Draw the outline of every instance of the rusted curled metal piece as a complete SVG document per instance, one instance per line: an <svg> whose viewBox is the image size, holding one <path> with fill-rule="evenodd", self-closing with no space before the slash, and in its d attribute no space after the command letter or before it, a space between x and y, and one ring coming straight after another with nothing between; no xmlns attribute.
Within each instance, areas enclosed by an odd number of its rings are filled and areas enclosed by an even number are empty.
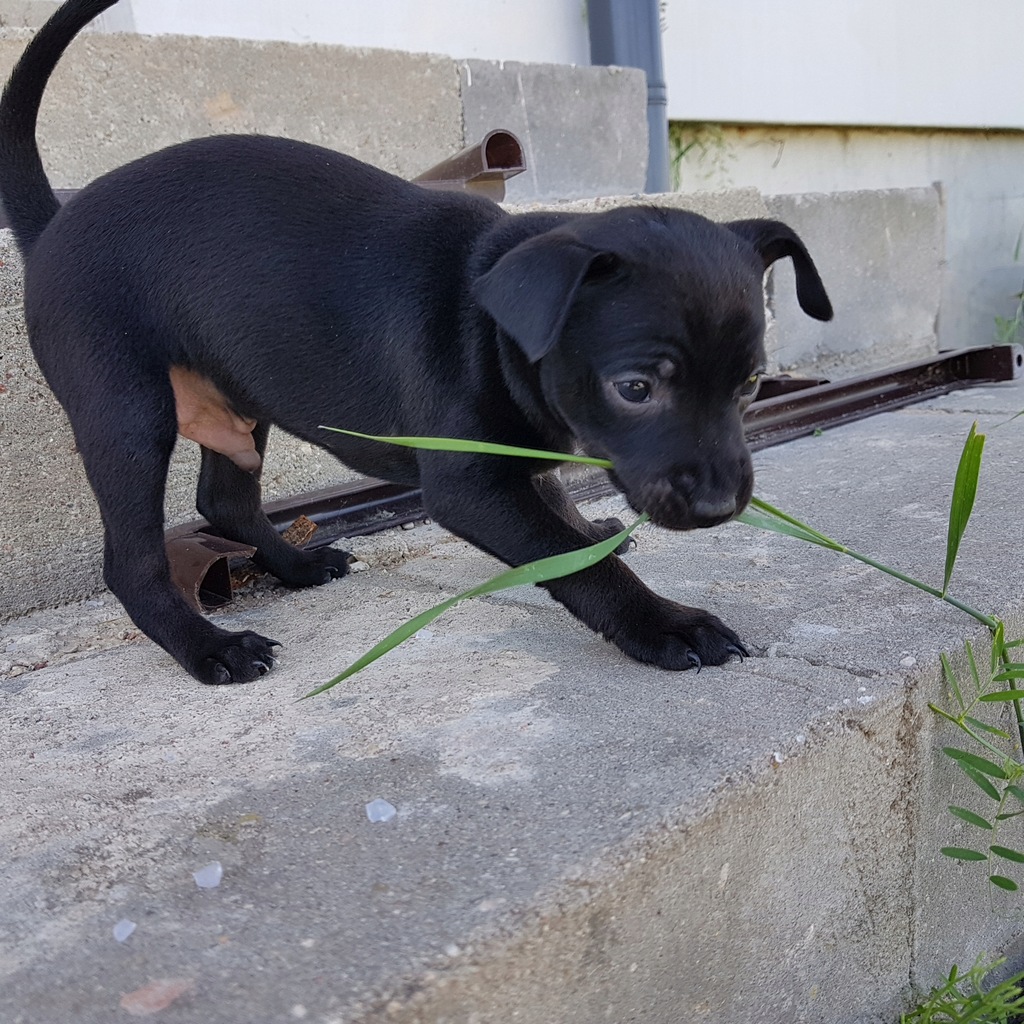
<svg viewBox="0 0 1024 1024"><path fill-rule="evenodd" d="M253 556L255 548L202 532L180 533L175 536L171 530L165 541L172 580L186 599L199 612L220 607L233 599L229 559Z"/></svg>
<svg viewBox="0 0 1024 1024"><path fill-rule="evenodd" d="M488 133L480 143L466 148L412 179L417 184L427 189L476 192L500 203L505 197L505 180L526 170L525 160L521 144L515 134L503 129L495 129Z"/></svg>

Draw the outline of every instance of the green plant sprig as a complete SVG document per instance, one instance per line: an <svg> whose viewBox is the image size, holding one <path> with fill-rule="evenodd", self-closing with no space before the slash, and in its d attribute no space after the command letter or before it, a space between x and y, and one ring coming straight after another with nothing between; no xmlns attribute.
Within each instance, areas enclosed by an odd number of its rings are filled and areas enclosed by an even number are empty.
<svg viewBox="0 0 1024 1024"><path fill-rule="evenodd" d="M999 959L987 964L981 958L966 972L962 974L954 964L944 984L933 988L913 1011L901 1015L900 1024L1012 1024L1024 1007L1024 972L1020 972L987 990L983 986L986 976L1005 963L1005 959Z"/></svg>

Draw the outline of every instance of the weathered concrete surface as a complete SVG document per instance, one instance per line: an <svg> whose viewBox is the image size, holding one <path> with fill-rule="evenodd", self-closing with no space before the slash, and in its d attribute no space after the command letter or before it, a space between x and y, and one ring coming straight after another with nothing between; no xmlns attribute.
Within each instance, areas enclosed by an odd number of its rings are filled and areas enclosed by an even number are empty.
<svg viewBox="0 0 1024 1024"><path fill-rule="evenodd" d="M153 37L86 33L74 43L57 68L44 99L39 122L40 147L53 184L60 187L81 187L100 174L137 157L185 139L217 133L255 132L288 136L346 152L408 178L459 150L463 144L458 73L450 58L323 46L182 37ZM8 29L0 37L0 76L5 77L33 33Z"/></svg>
<svg viewBox="0 0 1024 1024"><path fill-rule="evenodd" d="M937 321L942 289L945 213L938 188L921 188L807 195L778 195L764 197L771 214L794 228L808 245L829 291L835 311L835 324L822 324L799 314L790 261L782 261L773 269L771 295L775 314L787 324L785 342L775 353L782 368L817 366L823 373L843 377L875 367L929 357L937 350ZM989 338L959 339L958 346L988 343Z"/></svg>
<svg viewBox="0 0 1024 1024"><path fill-rule="evenodd" d="M642 188L646 171L646 87L642 71L627 69L457 61L444 56L330 46L177 36L154 37L87 32L75 42L59 65L46 94L40 116L39 143L54 186L78 188L114 167L168 145L207 134L250 132L287 136L342 151L404 177L412 177L478 140L491 129L505 127L521 134L531 168L510 186L510 195L525 199L625 193ZM0 78L5 79L33 32L0 27Z"/></svg>
<svg viewBox="0 0 1024 1024"><path fill-rule="evenodd" d="M513 131L523 144L528 171L506 182L509 202L587 197L644 191L648 148L646 109L647 96L646 77L639 69L578 67L469 60L459 63L466 140L478 139L497 126Z"/></svg>
<svg viewBox="0 0 1024 1024"><path fill-rule="evenodd" d="M964 614L836 554L738 524L687 536L644 528L630 564L663 594L712 608L749 640L753 658L696 676L663 673L628 662L535 590L460 605L422 636L317 700L293 702L411 613L495 572L494 562L429 527L352 543L372 569L317 591L285 592L264 584L217 618L233 628L261 628L285 643L279 667L262 682L234 689L199 688L133 629L111 598L26 617L4 627L0 728L6 783L0 792L3 902L0 911L0 1019L13 1024L108 1024L123 997L156 978L183 978L193 989L160 1015L166 1021L460 1022L728 1021L732 1024L893 1024L913 983L926 986L983 950L1022 958L1020 902L1009 917L990 914L984 871L942 859L938 846L969 841L944 808L986 799L936 752L961 741L925 708L943 697L937 655L985 637ZM991 429L1024 406L1024 385L976 389L758 454L758 494L849 544L934 582L942 575L946 508L962 441L975 417L990 434L979 497L951 589L979 609L1006 615L1013 636L1024 634L1024 584L1016 496L1024 467L1023 420ZM226 869L219 889L198 891L190 873L214 858ZM371 826L362 805L380 795L399 807L397 820ZM123 946L110 928L125 916L139 926ZM618 499L606 499L590 513L622 512ZM999 840L1020 846L1013 822Z"/></svg>

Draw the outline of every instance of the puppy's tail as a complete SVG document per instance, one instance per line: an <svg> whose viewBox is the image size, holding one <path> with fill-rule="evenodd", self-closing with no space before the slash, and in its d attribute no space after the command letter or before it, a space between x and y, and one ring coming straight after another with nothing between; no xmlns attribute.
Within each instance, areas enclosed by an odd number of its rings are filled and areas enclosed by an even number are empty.
<svg viewBox="0 0 1024 1024"><path fill-rule="evenodd" d="M47 82L66 48L80 31L98 15L114 5L118 0L68 0L48 20L31 41L11 74L0 101L0 195L19 248L24 255L28 252L60 207L43 167L36 139L36 127L39 108Z"/></svg>

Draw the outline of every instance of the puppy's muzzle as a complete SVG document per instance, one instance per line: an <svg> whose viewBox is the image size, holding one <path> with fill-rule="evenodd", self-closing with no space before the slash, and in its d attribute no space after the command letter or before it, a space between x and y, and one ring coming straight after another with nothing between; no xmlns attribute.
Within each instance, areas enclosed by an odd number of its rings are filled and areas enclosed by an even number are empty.
<svg viewBox="0 0 1024 1024"><path fill-rule="evenodd" d="M649 481L631 481L625 473L620 476L613 472L609 474L613 482L636 511L647 513L655 524L672 530L687 530L712 527L725 523L740 513L747 506L753 491L753 474L748 455L728 473L713 469L705 474L682 468Z"/></svg>

